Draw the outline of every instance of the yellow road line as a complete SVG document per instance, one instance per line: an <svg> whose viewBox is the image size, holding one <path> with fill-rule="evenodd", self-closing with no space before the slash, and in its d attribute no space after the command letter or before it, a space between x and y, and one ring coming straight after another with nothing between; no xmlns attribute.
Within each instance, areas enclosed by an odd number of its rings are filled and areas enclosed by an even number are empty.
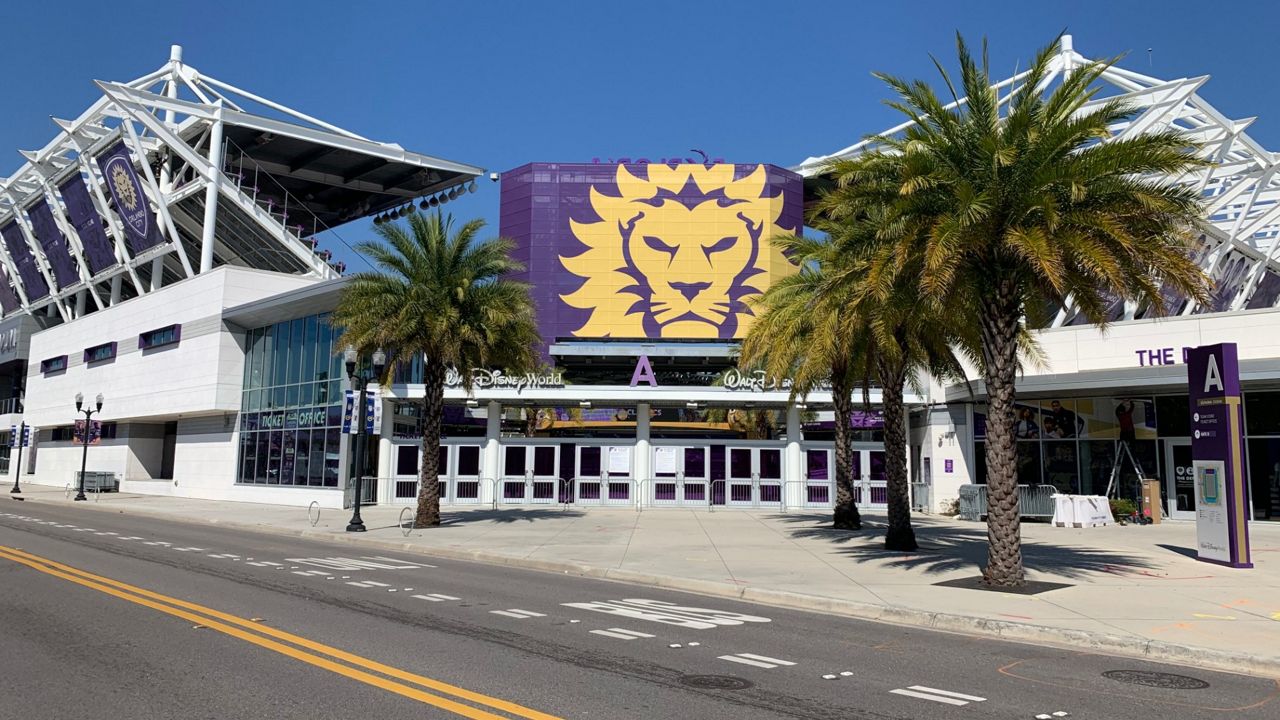
<svg viewBox="0 0 1280 720"><path fill-rule="evenodd" d="M258 633L284 640L360 667L531 720L561 720L556 717L510 702L465 689L390 666L289 633L193 603L170 597L85 571L16 549L0 546L0 556L44 573L205 626L293 658L404 696L477 720L502 720L500 716L367 673L262 637Z"/></svg>

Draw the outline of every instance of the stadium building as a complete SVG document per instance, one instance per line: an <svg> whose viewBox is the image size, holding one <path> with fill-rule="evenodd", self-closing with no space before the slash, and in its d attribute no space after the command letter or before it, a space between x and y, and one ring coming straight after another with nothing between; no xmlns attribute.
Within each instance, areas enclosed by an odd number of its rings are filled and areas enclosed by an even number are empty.
<svg viewBox="0 0 1280 720"><path fill-rule="evenodd" d="M76 393L104 395L100 434L88 451L88 470L113 474L123 492L334 507L348 503L357 447L345 424L350 386L328 318L345 282L322 243L338 242L332 228L438 206L475 187L482 170L370 140L194 71L176 50L168 65L131 83L98 83L103 96L0 184L0 411L0 427L36 427L19 467L15 448L1 462L24 483L69 486L84 459L74 431ZM823 160L862 152L861 143L790 168L704 158L627 158L587 163L532 163L501 174L499 233L514 240L537 304L544 368L524 375L478 370L468 394L456 373L448 379L440 483L445 505L585 505L829 509L834 499L831 393L822 389L792 403L787 380L738 370L734 355L753 318L747 302L793 268L767 241L773 234L802 231L804 202L821 186ZM1019 388L1020 482L1047 490L1100 493L1114 473L1122 493L1132 495L1137 476L1162 478L1173 517L1192 514L1189 413L1181 348L1223 341L1239 343L1254 518L1280 517L1280 261L1275 258L1280 216L1277 158L1199 97L1207 77L1166 81L1113 67L1104 76L1110 97L1123 96L1141 109L1116 135L1171 127L1202 144L1213 165L1181 180L1201 188L1210 211L1198 258L1216 281L1215 298L1205 306L1170 295L1173 317L1152 318L1146 308L1116 301L1105 336L1066 307L1039 337L1049 363L1026 371ZM910 395L912 499L918 509L939 511L970 482L983 482L984 388L976 382ZM409 504L416 498L420 457L421 366L410 366L375 393L371 441L362 443L366 503ZM866 508L884 505L884 458L878 391L853 416L858 501ZM1054 80L1086 61L1066 38ZM999 85L1008 94L1021 75Z"/></svg>

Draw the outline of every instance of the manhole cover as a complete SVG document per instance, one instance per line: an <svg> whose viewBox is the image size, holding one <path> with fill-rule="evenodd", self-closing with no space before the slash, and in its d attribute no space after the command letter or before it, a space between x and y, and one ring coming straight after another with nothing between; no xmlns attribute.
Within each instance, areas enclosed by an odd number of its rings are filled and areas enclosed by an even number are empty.
<svg viewBox="0 0 1280 720"><path fill-rule="evenodd" d="M709 675L687 675L680 678L680 683L687 686L702 689L727 690L741 690L753 687L752 683L743 679L731 676Z"/></svg>
<svg viewBox="0 0 1280 720"><path fill-rule="evenodd" d="M1181 690L1194 690L1208 688L1210 683L1192 677L1160 672L1133 670L1113 670L1102 673L1103 677L1125 683L1164 689Z"/></svg>

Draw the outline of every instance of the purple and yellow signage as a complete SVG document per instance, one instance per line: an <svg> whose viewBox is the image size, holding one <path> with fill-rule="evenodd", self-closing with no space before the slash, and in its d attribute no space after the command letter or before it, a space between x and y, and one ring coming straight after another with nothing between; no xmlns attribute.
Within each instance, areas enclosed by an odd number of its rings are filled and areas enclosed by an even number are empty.
<svg viewBox="0 0 1280 720"><path fill-rule="evenodd" d="M773 280L795 271L793 265L769 242L774 236L802 232L802 181L798 175L767 164L555 164L537 163L503 174L500 233L517 242L516 257L527 267L524 279L531 283L545 342L563 338L689 339L730 339L743 337L753 316L747 300L768 288Z"/></svg>
<svg viewBox="0 0 1280 720"><path fill-rule="evenodd" d="M1237 351L1234 342L1187 349L1187 357L1192 434L1192 447L1196 505L1198 559L1234 567L1252 568L1247 523L1248 516L1246 472L1243 449L1243 421Z"/></svg>
<svg viewBox="0 0 1280 720"><path fill-rule="evenodd" d="M129 151L122 142L116 144L103 154L97 157L97 162L101 170L118 214L122 221L130 249L137 254L165 241L136 172Z"/></svg>

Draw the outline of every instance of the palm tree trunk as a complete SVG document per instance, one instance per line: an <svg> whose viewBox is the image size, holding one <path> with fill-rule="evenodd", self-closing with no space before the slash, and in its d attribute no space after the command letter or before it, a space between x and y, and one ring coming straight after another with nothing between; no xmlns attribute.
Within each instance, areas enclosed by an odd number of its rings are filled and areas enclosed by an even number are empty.
<svg viewBox="0 0 1280 720"><path fill-rule="evenodd" d="M995 295L983 302L981 322L982 351L984 360L983 376L988 396L986 440L988 515L988 563L982 574L989 585L1012 587L1020 586L1025 582L1020 540L1020 512L1018 503L1014 403L1017 366L1017 337L1020 313L1014 282L1005 280L997 287Z"/></svg>
<svg viewBox="0 0 1280 720"><path fill-rule="evenodd" d="M833 372L832 393L835 418L835 456L836 498L833 525L836 529L861 530L861 519L854 499L853 454L849 425L852 412L851 386L842 377L844 372Z"/></svg>
<svg viewBox="0 0 1280 720"><path fill-rule="evenodd" d="M417 509L414 521L414 528L434 527L440 525L439 468L439 453L443 406L445 370L439 363L428 358L425 363L424 374L425 393L422 403L422 456Z"/></svg>
<svg viewBox="0 0 1280 720"><path fill-rule="evenodd" d="M918 547L911 521L910 510L908 472L906 464L907 445L904 397L905 365L888 361L882 357L878 365L883 401L885 464L887 484L888 526L885 541L885 549L899 551L916 551Z"/></svg>

